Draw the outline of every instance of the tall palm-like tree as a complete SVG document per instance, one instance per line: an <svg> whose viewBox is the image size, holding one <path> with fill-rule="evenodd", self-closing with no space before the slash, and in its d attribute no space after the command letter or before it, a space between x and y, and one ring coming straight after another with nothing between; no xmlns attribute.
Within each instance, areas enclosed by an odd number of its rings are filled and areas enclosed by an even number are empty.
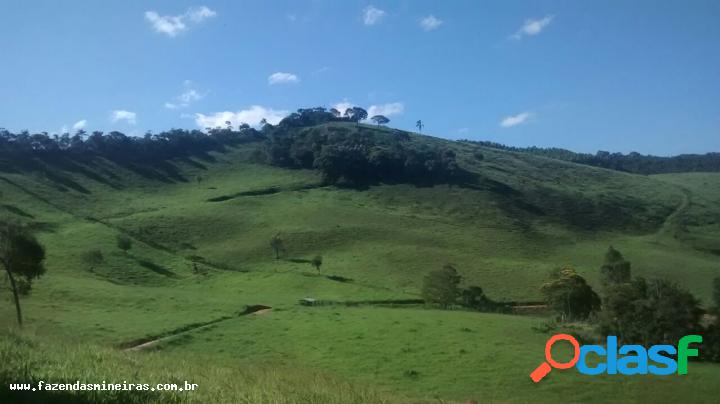
<svg viewBox="0 0 720 404"><path fill-rule="evenodd" d="M418 120L416 123L416 127L418 128L419 132L422 132L422 127L423 129L424 125L421 120Z"/></svg>
<svg viewBox="0 0 720 404"><path fill-rule="evenodd" d="M0 223L0 263L4 269L10 282L16 309L18 325L22 328L22 316L19 295L29 293L32 280L41 276L45 270L43 263L45 256L45 251L33 235L20 225L11 223Z"/></svg>

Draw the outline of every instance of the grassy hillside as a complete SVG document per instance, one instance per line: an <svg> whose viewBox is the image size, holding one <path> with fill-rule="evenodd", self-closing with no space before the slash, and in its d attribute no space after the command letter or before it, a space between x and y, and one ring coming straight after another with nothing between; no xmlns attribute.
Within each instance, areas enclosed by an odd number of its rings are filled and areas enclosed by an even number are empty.
<svg viewBox="0 0 720 404"><path fill-rule="evenodd" d="M550 270L569 263L595 284L604 251L611 243L632 262L634 274L674 279L706 301L710 294L709 280L718 275L720 174L677 174L647 177L601 169L525 154L413 135L410 142L451 148L472 180L450 185L376 184L360 190L324 185L317 171L276 168L262 163L261 142L240 145L200 158L173 161L152 170L131 169L103 159L60 166L43 160L31 168L0 171L0 216L32 223L47 251L47 273L23 301L28 331L41 341L51 338L71 347L78 338L108 348L165 336L150 359L142 352L123 353L132 361L184 360L194 364L185 374L189 378L210 361L238 373L239 367L267 365L331 374L401 396L510 401L551 400L562 390L619 395L633 400L646 393L665 398L692 392L700 397L715 387L705 383L720 373L718 366L698 365L692 379L648 382L594 378L588 381L569 371L540 386L527 386L527 374L539 362L546 335L532 330L547 319L414 309L345 307L299 308L297 300L304 297L340 301L355 301L417 298L423 277L428 271L453 262L468 285L480 285L494 300L539 300L539 288ZM394 136L390 130L335 123L293 131L359 130L378 136ZM288 251L276 261L268 240L281 231ZM13 328L13 305L0 305L0 328ZM238 316L246 304L273 307L266 315ZM132 238L134 246L125 254L115 244L118 233ZM324 257L320 274L304 261L318 254ZM204 382L215 393L227 385L203 375ZM103 255L102 263L90 263L84 258L95 249ZM121 359L105 351L110 363Z"/></svg>

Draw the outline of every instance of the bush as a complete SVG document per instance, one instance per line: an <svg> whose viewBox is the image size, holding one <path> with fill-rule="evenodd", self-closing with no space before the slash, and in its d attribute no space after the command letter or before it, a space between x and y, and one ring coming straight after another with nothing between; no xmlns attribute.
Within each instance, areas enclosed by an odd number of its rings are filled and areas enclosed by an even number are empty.
<svg viewBox="0 0 720 404"><path fill-rule="evenodd" d="M132 241L128 236L123 234L119 234L116 238L116 244L119 249L126 253L132 248Z"/></svg>

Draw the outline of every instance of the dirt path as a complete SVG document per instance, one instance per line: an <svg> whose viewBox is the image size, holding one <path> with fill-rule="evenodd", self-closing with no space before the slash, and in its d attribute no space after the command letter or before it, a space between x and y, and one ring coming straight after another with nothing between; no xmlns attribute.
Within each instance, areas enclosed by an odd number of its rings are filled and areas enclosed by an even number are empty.
<svg viewBox="0 0 720 404"><path fill-rule="evenodd" d="M154 347L160 344L171 340L183 334L212 326L212 325L238 317L253 315L265 315L272 311L272 307L261 305L252 305L247 307L245 311L234 316L227 316L206 322L191 324L179 327L163 334L132 341L120 345L123 351L139 351Z"/></svg>
<svg viewBox="0 0 720 404"><path fill-rule="evenodd" d="M669 215L667 217L662 225L656 234L657 238L668 237L675 238L679 231L680 222L679 221L680 216L691 206L691 199L692 195L690 191L683 187L679 187L683 193L683 200L673 212Z"/></svg>

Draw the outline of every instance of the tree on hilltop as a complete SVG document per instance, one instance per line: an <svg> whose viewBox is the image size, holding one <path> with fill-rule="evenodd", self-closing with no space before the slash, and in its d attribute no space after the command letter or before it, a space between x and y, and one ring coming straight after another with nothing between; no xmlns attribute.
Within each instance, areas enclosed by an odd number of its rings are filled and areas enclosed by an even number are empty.
<svg viewBox="0 0 720 404"><path fill-rule="evenodd" d="M382 115L376 115L370 118L378 125L378 126L386 124L390 122L390 120L386 117Z"/></svg>

